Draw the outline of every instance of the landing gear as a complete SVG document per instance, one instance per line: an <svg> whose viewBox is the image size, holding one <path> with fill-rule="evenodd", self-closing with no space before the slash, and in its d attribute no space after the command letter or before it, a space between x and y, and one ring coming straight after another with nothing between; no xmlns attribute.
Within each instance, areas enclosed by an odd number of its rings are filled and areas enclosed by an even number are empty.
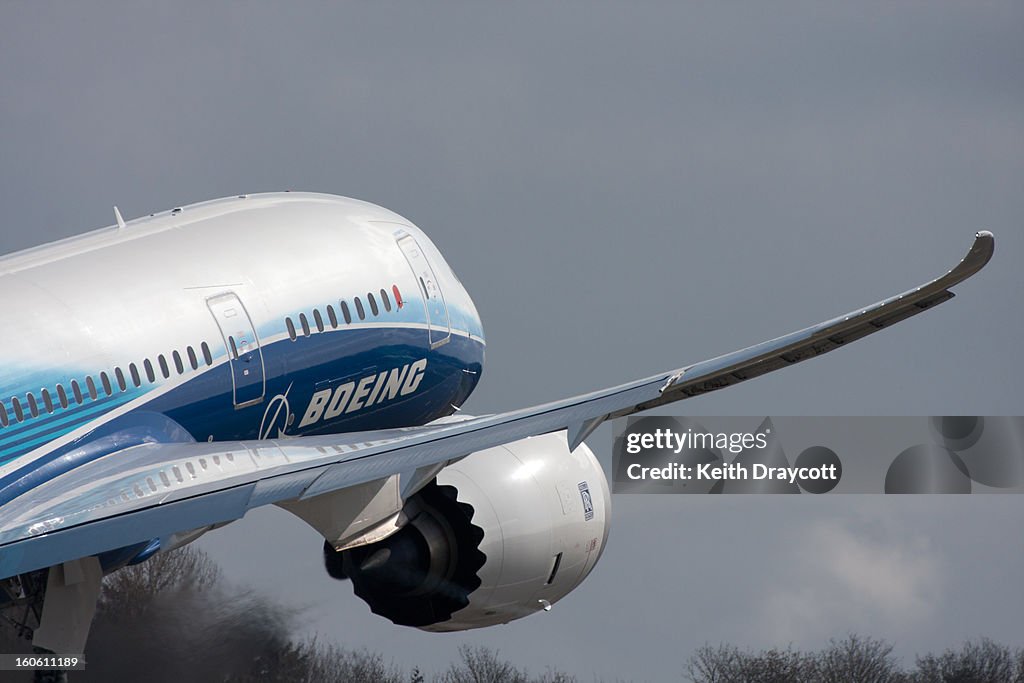
<svg viewBox="0 0 1024 683"><path fill-rule="evenodd" d="M82 655L95 611L103 575L99 559L88 557L0 581L3 618L13 629L14 635L25 644L26 651L30 640L33 654L44 656L55 655ZM34 680L38 683L67 682L66 671L35 670Z"/></svg>

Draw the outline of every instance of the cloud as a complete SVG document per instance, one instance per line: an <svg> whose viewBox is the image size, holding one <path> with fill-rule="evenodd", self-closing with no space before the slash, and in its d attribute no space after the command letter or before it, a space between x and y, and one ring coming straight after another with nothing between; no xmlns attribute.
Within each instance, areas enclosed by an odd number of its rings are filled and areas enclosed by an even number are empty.
<svg viewBox="0 0 1024 683"><path fill-rule="evenodd" d="M945 585L941 557L927 536L890 527L882 530L850 520L826 520L812 523L799 537L804 541L791 565L796 567L795 574L780 580L778 589L766 594L759 611L761 625L781 643L793 641L804 642L845 630L878 635L879 631L897 634L919 626L933 616L941 600Z"/></svg>

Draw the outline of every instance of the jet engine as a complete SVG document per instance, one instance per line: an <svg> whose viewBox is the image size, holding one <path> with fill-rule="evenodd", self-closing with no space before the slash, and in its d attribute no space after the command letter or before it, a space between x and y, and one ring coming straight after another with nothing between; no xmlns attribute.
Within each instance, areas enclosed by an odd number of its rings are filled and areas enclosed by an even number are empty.
<svg viewBox="0 0 1024 683"><path fill-rule="evenodd" d="M601 466L585 443L570 454L563 432L533 437L472 454L441 471L433 481L407 500L403 511L407 521L401 529L381 541L337 552L328 544L324 545L325 565L332 577L351 579L356 594L368 603L372 611L400 624L432 631L456 631L504 623L546 609L579 585L592 569L606 544L610 517L610 493Z"/></svg>

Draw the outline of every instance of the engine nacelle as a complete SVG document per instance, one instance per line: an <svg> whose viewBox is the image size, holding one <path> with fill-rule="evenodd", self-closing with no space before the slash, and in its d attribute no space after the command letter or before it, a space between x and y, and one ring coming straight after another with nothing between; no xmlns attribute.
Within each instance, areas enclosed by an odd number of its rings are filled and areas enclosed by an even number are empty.
<svg viewBox="0 0 1024 683"><path fill-rule="evenodd" d="M356 593L370 605L371 610L398 623L432 631L464 630L504 623L547 609L581 583L595 565L607 540L610 517L610 492L601 466L585 443L569 453L564 432L529 438L473 454L439 472L437 479L408 500L403 511L409 521L397 532L379 542L339 552L325 544L325 563L332 576L351 579Z"/></svg>

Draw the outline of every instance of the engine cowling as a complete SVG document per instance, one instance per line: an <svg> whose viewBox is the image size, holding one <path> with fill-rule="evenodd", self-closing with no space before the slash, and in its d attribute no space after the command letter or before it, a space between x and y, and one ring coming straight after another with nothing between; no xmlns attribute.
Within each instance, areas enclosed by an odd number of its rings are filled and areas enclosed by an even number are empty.
<svg viewBox="0 0 1024 683"><path fill-rule="evenodd" d="M475 453L439 472L437 479L408 500L403 511L409 522L383 541L339 552L325 544L325 565L332 576L351 579L356 593L376 612L396 623L433 631L455 631L500 624L549 608L581 583L598 560L606 542L610 518L610 492L602 468L585 443L570 454L564 432L533 437Z"/></svg>

